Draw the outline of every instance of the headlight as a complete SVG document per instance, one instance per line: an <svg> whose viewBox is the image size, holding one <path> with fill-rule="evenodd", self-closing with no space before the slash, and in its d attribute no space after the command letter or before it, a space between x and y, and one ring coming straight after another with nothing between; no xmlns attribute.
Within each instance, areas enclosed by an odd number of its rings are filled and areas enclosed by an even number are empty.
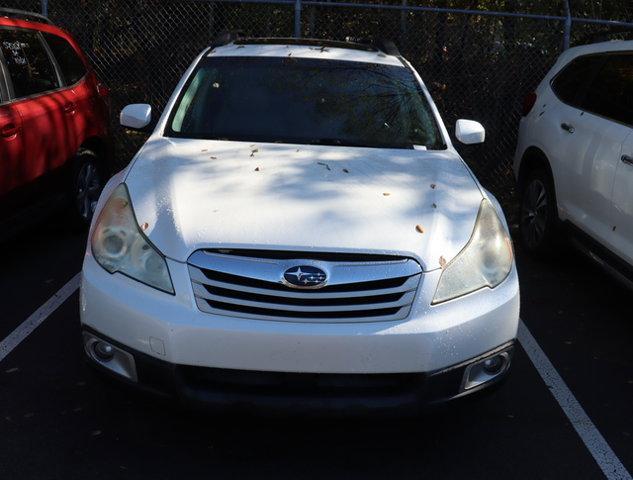
<svg viewBox="0 0 633 480"><path fill-rule="evenodd" d="M96 222L91 240L92 252L96 261L106 270L111 273L119 272L148 285L163 291L175 294L166 262L163 256L149 241L140 230L134 214L128 192L125 184L120 184L113 192L100 214Z"/></svg>
<svg viewBox="0 0 633 480"><path fill-rule="evenodd" d="M449 263L444 268L434 297L433 304L439 303L462 296L485 287L495 288L507 277L511 270L513 261L513 252L510 239L494 208L488 200L483 200L481 204L474 230L466 247Z"/></svg>

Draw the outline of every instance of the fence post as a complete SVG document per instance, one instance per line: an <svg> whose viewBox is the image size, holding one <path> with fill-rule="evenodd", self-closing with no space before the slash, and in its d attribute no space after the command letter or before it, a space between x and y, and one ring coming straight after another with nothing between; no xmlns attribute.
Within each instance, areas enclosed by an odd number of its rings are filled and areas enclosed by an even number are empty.
<svg viewBox="0 0 633 480"><path fill-rule="evenodd" d="M572 27L572 23L571 10L569 0L563 0L565 17L564 29L563 50L567 50L570 46L571 31Z"/></svg>
<svg viewBox="0 0 633 480"><path fill-rule="evenodd" d="M48 0L41 0L41 14L45 16L48 16Z"/></svg>
<svg viewBox="0 0 633 480"><path fill-rule="evenodd" d="M400 22L401 36L400 41L403 42L407 32L407 14L408 14L407 10L403 9L402 11L401 9ZM407 0L402 0L402 7L406 7L408 3Z"/></svg>
<svg viewBox="0 0 633 480"><path fill-rule="evenodd" d="M300 38L301 36L301 0L295 0L294 21L294 37L296 38Z"/></svg>

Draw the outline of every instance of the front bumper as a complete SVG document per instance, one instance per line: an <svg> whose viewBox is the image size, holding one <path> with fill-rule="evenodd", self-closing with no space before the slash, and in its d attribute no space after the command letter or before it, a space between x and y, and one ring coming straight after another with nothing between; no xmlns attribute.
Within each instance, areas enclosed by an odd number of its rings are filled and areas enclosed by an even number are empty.
<svg viewBox="0 0 633 480"><path fill-rule="evenodd" d="M422 373L366 374L323 374L272 372L210 368L171 364L131 349L85 326L83 333L84 339L100 339L133 357L134 374L132 379L114 373L86 349L87 357L100 372L143 392L177 401L185 406L198 409L242 412L254 410L275 414L337 413L347 416L379 412L416 414L430 407L467 397L499 384L507 377L514 348L513 341L479 357L437 372ZM496 355L505 355L508 359L507 366L489 382L463 391L464 378L470 366Z"/></svg>
<svg viewBox="0 0 633 480"><path fill-rule="evenodd" d="M519 314L518 278L514 268L506 281L493 290L485 289L455 300L435 306L429 306L440 272L426 272L409 318L397 321L366 323L300 323L244 319L203 313L196 307L187 265L167 259L176 292L174 296L153 289L120 274L111 275L99 266L88 251L84 262L81 292L81 320L83 328L130 352L138 363L138 383L151 389L203 403L225 403L250 404L256 396L258 403L284 404L274 393L280 385L305 383L307 378L318 380L316 385L336 383L345 378L350 386L372 380L355 393L354 389L312 396L295 391L290 397L292 403L309 408L342 402L341 408L354 406L391 407L440 401L458 396L465 367L475 359L511 344L516 337ZM249 377L254 371L260 380L277 386L262 396L241 385L238 390L227 393L220 386L216 377L226 378ZM383 375L388 382L405 380L406 388L397 387L397 395L382 386L377 375ZM161 382L146 381L145 372L159 372L148 376L161 378ZM197 376L203 376L204 388L191 388L201 381Z"/></svg>

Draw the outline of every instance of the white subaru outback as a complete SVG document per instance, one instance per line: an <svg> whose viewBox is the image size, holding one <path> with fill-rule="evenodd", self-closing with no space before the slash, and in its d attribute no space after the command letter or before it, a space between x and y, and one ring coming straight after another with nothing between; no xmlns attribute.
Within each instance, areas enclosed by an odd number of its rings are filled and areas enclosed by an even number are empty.
<svg viewBox="0 0 633 480"><path fill-rule="evenodd" d="M255 405L277 409L341 409L347 412L422 406L461 397L499 382L508 371L519 318L519 286L508 230L499 204L478 182L455 150L430 95L413 67L391 48L343 42L279 39L237 39L204 51L185 73L149 138L127 168L109 181L97 206L83 266L81 320L85 353L96 367L141 388L189 402L213 406ZM122 110L121 121L125 127L142 129L152 122L149 105L131 105ZM484 140L483 126L461 119L456 126L456 138L467 144Z"/></svg>

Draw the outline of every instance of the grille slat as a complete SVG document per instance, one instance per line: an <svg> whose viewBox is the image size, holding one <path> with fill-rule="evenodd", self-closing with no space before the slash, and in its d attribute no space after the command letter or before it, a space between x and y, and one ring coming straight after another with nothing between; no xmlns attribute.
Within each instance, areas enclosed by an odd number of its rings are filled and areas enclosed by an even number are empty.
<svg viewBox="0 0 633 480"><path fill-rule="evenodd" d="M379 303L338 305L329 305L325 304L319 305L293 305L278 303L255 301L211 294L206 291L200 286L194 289L195 296L209 301L209 303L216 302L227 304L232 304L255 308L301 312L340 312L364 310L375 310L400 307L411 304L415 292L410 292L404 295L399 300Z"/></svg>
<svg viewBox="0 0 633 480"><path fill-rule="evenodd" d="M300 322L358 322L398 320L408 317L421 277L422 268L412 259L397 257L390 261L387 256L356 255L351 262L349 254L342 254L342 261L336 261L336 254L330 253L323 256L328 260L320 260L318 255L311 251L309 260L296 253L297 259L286 259L287 253L281 252L277 260L273 254L256 259L238 251L223 253L197 251L189 258L189 268L194 295L199 309L207 313L228 316L257 319ZM282 283L283 274L288 269L298 265L314 265L327 272L327 286L311 290L293 288Z"/></svg>
<svg viewBox="0 0 633 480"><path fill-rule="evenodd" d="M283 298L310 299L327 298L327 299L340 298L372 297L373 296L407 292L416 290L419 282L419 277L413 276L405 279L401 285L396 287L367 290L337 291L309 290L305 291L297 290L293 291L287 288L271 289L273 288L260 288L244 285L213 280L206 278L200 270L196 269L190 268L191 278L194 284L198 284L225 289L232 289L248 293L282 297Z"/></svg>

